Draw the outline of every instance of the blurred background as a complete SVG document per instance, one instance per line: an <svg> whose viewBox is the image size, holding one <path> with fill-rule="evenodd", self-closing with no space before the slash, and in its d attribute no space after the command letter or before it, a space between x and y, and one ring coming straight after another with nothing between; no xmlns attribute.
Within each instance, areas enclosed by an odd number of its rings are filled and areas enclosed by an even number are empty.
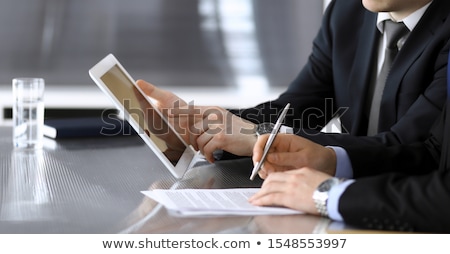
<svg viewBox="0 0 450 254"><path fill-rule="evenodd" d="M0 121L10 118L11 98L11 80L15 77L31 76L44 78L46 82L46 114L73 114L112 107L110 101L97 87L88 75L88 70L107 54L113 53L135 79L144 79L160 87L173 91L188 101L192 101L196 104L209 104L227 107L248 107L269 99L275 99L295 77L306 61L312 46L312 41L319 28L324 7L328 1L316 0L97 0L0 0L0 108Z"/></svg>

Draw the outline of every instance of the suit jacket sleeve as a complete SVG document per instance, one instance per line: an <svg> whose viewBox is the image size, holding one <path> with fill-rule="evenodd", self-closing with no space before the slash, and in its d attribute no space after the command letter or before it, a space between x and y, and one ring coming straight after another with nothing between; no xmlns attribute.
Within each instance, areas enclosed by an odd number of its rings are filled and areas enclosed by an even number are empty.
<svg viewBox="0 0 450 254"><path fill-rule="evenodd" d="M352 159L352 164L359 168L359 175L364 175L368 171L397 171L393 173L381 174L375 176L359 178L346 189L339 199L339 210L345 222L362 227L376 229L439 232L450 233L450 206L449 202L450 196L450 173L447 159L450 158L448 151L450 144L450 136L446 133L450 122L450 104L447 105L439 120L434 126L430 136L425 142L407 146L396 146L388 148L378 147L372 155L362 158L364 151L349 149L348 153ZM372 170L364 170L368 168Z"/></svg>
<svg viewBox="0 0 450 254"><path fill-rule="evenodd" d="M382 144L364 145L366 146L356 145L352 145L345 148L352 164L354 178L357 178L391 172L398 172L408 174L420 174L430 172L438 168L441 155L442 142L444 138L444 128L447 110L444 110L440 117L433 127L427 140L423 142L419 142L407 145L396 145L387 147Z"/></svg>
<svg viewBox="0 0 450 254"><path fill-rule="evenodd" d="M325 112L325 107L324 98L334 98L332 66L332 62L331 35L329 29L329 20L335 3L332 1L325 14L322 22L322 26L313 42L313 46L312 51L306 64L284 93L279 96L276 100L263 103L252 108L237 110L229 110L233 113L255 123L270 122L276 122L278 116L287 103L291 103L291 108L296 109L288 111L285 124L289 126L297 126L301 124L302 112L308 111L309 108L313 108L318 111ZM316 118L311 118L309 123L301 128L308 126L321 126L326 116Z"/></svg>
<svg viewBox="0 0 450 254"><path fill-rule="evenodd" d="M410 231L448 233L450 232L450 206L449 202L450 192L450 173L447 171L435 171L427 175L407 176L400 174L387 174L374 177L363 178L357 180L346 189L339 200L339 211L346 223L360 227L373 229L401 231Z"/></svg>

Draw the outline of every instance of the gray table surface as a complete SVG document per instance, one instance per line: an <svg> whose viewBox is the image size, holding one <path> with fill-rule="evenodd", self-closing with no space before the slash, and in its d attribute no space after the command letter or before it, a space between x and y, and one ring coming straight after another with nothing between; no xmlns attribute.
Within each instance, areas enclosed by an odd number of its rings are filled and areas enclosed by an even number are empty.
<svg viewBox="0 0 450 254"><path fill-rule="evenodd" d="M252 181L248 180L252 165L250 159L244 159L217 162L213 165L203 163L189 170L182 180L175 179L138 136L132 136L45 140L44 149L36 151L22 151L13 149L11 140L12 130L8 126L0 128L0 233L163 233L303 233L324 232L322 226L327 224L325 220L315 216L304 215L254 216L233 216L183 217L175 216L159 204L143 195L141 191L154 188L170 188L176 184L177 188L214 188L257 187L261 185L261 180Z"/></svg>

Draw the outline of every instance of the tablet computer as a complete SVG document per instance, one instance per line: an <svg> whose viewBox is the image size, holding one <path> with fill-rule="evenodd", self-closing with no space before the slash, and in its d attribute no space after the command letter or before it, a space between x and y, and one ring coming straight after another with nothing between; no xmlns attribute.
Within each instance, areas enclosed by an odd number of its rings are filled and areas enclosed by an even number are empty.
<svg viewBox="0 0 450 254"><path fill-rule="evenodd" d="M156 108L148 97L142 91L130 75L120 63L113 54L109 54L89 70L89 75L105 94L108 95L118 110L123 114L125 118L144 141L152 150L172 174L175 178L182 178L185 173L193 164L197 153L192 146L187 144L170 124L166 117Z"/></svg>

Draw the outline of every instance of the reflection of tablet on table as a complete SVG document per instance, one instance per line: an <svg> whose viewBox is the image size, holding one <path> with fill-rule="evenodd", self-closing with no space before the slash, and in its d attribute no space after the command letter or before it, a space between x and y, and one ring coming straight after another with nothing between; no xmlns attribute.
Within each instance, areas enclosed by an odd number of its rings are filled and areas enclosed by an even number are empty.
<svg viewBox="0 0 450 254"><path fill-rule="evenodd" d="M135 82L123 67L113 55L109 54L88 71L90 76L101 89L106 94L110 97L117 108L123 113L125 118L135 130L169 170L176 178L181 178L187 170L191 166L196 153L192 147L186 144L173 127L169 125L167 120L143 93L140 88L136 86Z"/></svg>

